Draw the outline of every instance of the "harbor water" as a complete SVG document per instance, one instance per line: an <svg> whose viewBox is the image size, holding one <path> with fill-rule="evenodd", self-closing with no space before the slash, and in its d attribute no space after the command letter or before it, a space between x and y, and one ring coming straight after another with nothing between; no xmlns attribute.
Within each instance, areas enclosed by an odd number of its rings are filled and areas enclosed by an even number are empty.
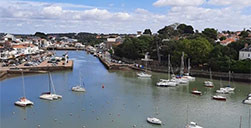
<svg viewBox="0 0 251 128"><path fill-rule="evenodd" d="M50 101L39 99L40 93L48 91L48 74L25 75L24 77L26 98L34 102L34 106L23 108L15 106L13 103L23 96L22 77L9 78L0 82L0 98L1 120L0 124L1 128L13 128L17 127L24 128L34 128L38 127L45 128L116 128L141 127L148 128L158 127L179 128L184 128L187 122L193 121L206 128L238 128L241 122L242 128L248 128L249 124L249 105L242 104L242 100L245 99L250 91L251 86L250 83L231 82L231 86L236 88L234 93L226 95L227 101L217 101L210 98L215 94L215 90L220 89L220 84L219 80L214 80L215 88L207 88L202 84L207 78L196 78L196 81L188 83L190 85L182 85L175 87L164 88L154 86L159 79L167 78L167 74L161 73L152 73L152 79L146 79L138 78L135 71L108 71L97 58L82 51L69 51L69 57L74 60L74 66L73 70L52 72L52 77L55 87L56 93L63 96L62 100ZM85 84L86 92L82 93L72 92L70 88L79 84L79 72L81 72ZM164 123L161 127L146 123L146 118L151 116L159 118ZM202 96L194 95L190 93L195 87L203 92ZM57 51L57 55L61 55L66 51ZM222 81L223 85L227 85L229 81ZM239 120L242 116L242 121Z"/></svg>

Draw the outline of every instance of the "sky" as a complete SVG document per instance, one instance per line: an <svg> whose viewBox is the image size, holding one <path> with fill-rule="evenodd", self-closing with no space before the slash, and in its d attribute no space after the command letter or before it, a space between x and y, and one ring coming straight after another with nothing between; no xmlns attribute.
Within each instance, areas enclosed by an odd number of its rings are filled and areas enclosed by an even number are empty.
<svg viewBox="0 0 251 128"><path fill-rule="evenodd" d="M215 28L219 31L228 30L234 31L246 29L251 29L251 0L73 0L0 0L0 32L6 33L25 34L33 34L38 31L48 33L82 32L103 33L136 33L136 31L142 31L145 29L151 29L154 34L160 29L174 23L184 23L192 26L197 30L201 31L205 28Z"/></svg>

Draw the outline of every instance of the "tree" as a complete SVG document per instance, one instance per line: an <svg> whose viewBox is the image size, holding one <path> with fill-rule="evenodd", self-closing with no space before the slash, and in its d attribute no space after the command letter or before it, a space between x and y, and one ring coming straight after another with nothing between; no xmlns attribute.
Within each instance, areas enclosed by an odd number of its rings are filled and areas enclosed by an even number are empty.
<svg viewBox="0 0 251 128"><path fill-rule="evenodd" d="M190 25L186 26L186 27L184 31L184 33L193 34L194 32L193 27Z"/></svg>
<svg viewBox="0 0 251 128"><path fill-rule="evenodd" d="M143 33L144 34L148 34L152 35L152 33L150 29L145 29Z"/></svg>
<svg viewBox="0 0 251 128"><path fill-rule="evenodd" d="M213 47L210 42L206 39L202 37L199 37L195 39L186 39L182 40L182 42L184 49L185 53L187 53L188 57L192 59L193 60L193 64L196 65L203 64L207 62L208 56L209 54L213 48Z"/></svg>
<svg viewBox="0 0 251 128"><path fill-rule="evenodd" d="M216 30L213 28L206 28L202 31L202 35L203 33L206 37L211 38L215 40L217 39L217 30Z"/></svg>
<svg viewBox="0 0 251 128"><path fill-rule="evenodd" d="M46 39L47 37L45 33L41 32L37 32L36 31L35 36Z"/></svg>
<svg viewBox="0 0 251 128"><path fill-rule="evenodd" d="M249 34L248 31L242 31L239 36L242 36L240 37L244 38L248 37Z"/></svg>
<svg viewBox="0 0 251 128"><path fill-rule="evenodd" d="M183 34L183 33L188 34L193 34L194 33L193 28L191 25L181 24L177 27L177 28L180 33Z"/></svg>
<svg viewBox="0 0 251 128"><path fill-rule="evenodd" d="M226 40L226 38L227 37L224 36L220 37L220 41Z"/></svg>

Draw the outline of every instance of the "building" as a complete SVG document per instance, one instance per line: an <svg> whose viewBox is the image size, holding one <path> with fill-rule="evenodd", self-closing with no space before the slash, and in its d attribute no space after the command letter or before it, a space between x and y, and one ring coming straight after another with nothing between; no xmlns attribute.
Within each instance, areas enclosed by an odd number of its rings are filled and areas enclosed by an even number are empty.
<svg viewBox="0 0 251 128"><path fill-rule="evenodd" d="M239 60L250 59L251 61L251 45L247 46L249 45L245 44L245 47L239 51Z"/></svg>
<svg viewBox="0 0 251 128"><path fill-rule="evenodd" d="M112 37L106 39L108 40L105 42L105 46L107 49L111 49L113 45L114 46L115 45L116 46L122 43L122 40L120 36L116 37Z"/></svg>

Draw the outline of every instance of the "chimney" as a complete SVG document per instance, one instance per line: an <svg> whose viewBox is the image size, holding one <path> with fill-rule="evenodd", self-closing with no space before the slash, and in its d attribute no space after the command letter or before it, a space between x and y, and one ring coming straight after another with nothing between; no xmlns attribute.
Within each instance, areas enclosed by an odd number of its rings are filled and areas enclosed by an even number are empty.
<svg viewBox="0 0 251 128"><path fill-rule="evenodd" d="M247 42L246 44L245 42L244 48L247 48L248 46Z"/></svg>

